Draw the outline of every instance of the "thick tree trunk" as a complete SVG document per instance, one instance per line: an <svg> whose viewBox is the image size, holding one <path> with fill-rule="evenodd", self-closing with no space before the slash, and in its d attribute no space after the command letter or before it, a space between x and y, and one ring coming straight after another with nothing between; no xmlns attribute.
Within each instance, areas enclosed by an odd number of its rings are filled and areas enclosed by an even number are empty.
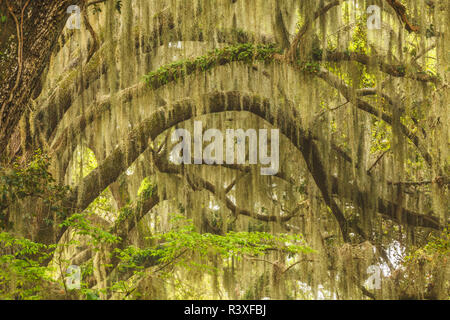
<svg viewBox="0 0 450 320"><path fill-rule="evenodd" d="M37 87L42 74L49 61L52 50L69 16L66 9L71 5L80 5L83 0L64 0L56 1L52 0L14 1L0 0L0 9L3 15L7 16L7 21L0 26L0 83L0 154L4 160L8 155L7 146L24 112L28 107L29 101Z"/></svg>

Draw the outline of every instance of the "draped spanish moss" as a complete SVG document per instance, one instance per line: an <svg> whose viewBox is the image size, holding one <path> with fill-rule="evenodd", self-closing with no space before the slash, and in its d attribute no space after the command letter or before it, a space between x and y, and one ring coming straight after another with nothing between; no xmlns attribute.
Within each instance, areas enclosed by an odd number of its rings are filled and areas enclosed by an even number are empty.
<svg viewBox="0 0 450 320"><path fill-rule="evenodd" d="M448 298L449 265L427 266L439 286L429 290L420 285L420 271L413 269L418 278L408 285L399 261L406 253L425 244L430 234L438 236L448 224L449 142L448 120L449 5L447 1L402 1L407 11L405 18L390 5L399 1L363 0L351 1L235 0L121 0L119 8L114 0L85 6L87 20L82 22L81 30L63 30L42 78L42 92L31 102L35 107L27 119L34 145L42 146L51 156L51 172L58 183L72 187L67 205L74 212L92 211L91 221L97 226L121 236L120 244L102 244L102 251L91 250L87 238L53 224L45 233L28 227L19 216L34 202L27 199L9 209L16 231L37 241L63 243L76 240L81 244L57 251L49 264L64 260L69 265L92 264L91 289L105 289L121 281L138 288L134 293L100 293L102 299L140 298L145 299L264 299L351 299ZM232 231L302 234L314 253L291 255L273 250L261 258L249 257L224 259L213 254L191 256L196 263L209 265L211 269L174 267L172 276L159 276L157 265L144 266L144 276L120 271L108 251L130 245L142 248L152 244L148 236L171 231L171 214L180 213L192 221L198 233L224 235ZM262 164L208 165L175 165L168 155L178 142L170 139L175 129L182 128L194 133L194 121L202 121L204 129L280 129L280 165L275 176L260 175ZM381 29L368 29L366 8L373 4L381 7ZM365 285L373 265L381 268L381 285L378 289ZM147 200L141 191L151 184L154 192ZM57 270L52 277L61 277Z"/></svg>

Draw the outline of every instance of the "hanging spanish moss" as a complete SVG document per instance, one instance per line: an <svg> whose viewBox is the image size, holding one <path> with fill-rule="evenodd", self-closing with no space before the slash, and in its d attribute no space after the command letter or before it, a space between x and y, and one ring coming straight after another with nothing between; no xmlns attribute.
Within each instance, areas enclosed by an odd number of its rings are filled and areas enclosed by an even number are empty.
<svg viewBox="0 0 450 320"><path fill-rule="evenodd" d="M16 158L41 150L26 162L0 168L2 191L0 242L22 244L6 236L23 237L45 246L47 255L39 263L51 288L66 282L68 266L80 267L82 286L36 294L42 298L103 299L450 299L449 236L449 154L448 105L449 1L344 0L340 1L242 0L83 1L80 29L64 28L52 50L40 82L40 91L32 97L30 110L21 118ZM0 298L26 298L14 281L0 280ZM24 187L13 179L20 176Z"/></svg>

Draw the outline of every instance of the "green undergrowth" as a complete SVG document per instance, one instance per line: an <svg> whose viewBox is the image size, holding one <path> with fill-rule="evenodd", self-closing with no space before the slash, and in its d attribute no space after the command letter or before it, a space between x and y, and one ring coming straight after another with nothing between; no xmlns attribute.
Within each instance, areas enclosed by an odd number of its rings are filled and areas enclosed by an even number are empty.
<svg viewBox="0 0 450 320"><path fill-rule="evenodd" d="M282 234L275 235L264 232L229 232L224 235L197 232L191 220L187 219L182 215L174 215L170 222L173 227L169 232L152 235L149 239L156 243L160 243L160 245L148 248L138 248L131 245L123 250L116 248L116 254L118 254L122 262L119 268L124 269L132 268L138 269L145 265L144 261L153 260L157 260L159 265L178 265L189 269L194 268L198 268L206 270L210 267L195 260L192 256L201 257L205 257L212 254L223 259L234 257L240 259L246 256L262 256L272 251L283 252L288 255L294 256L298 254L309 254L317 252L307 245L302 235L298 234L294 235Z"/></svg>

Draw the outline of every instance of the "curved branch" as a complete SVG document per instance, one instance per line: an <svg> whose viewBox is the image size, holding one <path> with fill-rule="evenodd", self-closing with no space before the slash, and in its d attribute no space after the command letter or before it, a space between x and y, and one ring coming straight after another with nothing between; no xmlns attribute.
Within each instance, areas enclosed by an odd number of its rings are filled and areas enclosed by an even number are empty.
<svg viewBox="0 0 450 320"><path fill-rule="evenodd" d="M120 174L127 169L148 146L149 139L153 140L165 130L193 117L196 111L204 114L228 111L249 111L265 119L270 123L282 126L281 131L290 138L295 145L302 151L316 182L323 194L325 202L330 206L343 231L344 238L348 239L347 232L347 226L344 216L327 191L326 174L319 157L317 148L310 138L305 136L303 130L295 127L294 119L297 112L294 107L291 114L295 116L289 120L280 108L276 113L270 112L270 106L269 102L258 97L245 95L238 92L228 92L226 93L213 93L205 96L208 108L198 108L191 99L187 99L174 104L170 110L160 109L153 113L152 117L142 122L140 126L131 132L126 142L117 148L104 160L102 164L85 177L80 185L73 190L66 206L82 211L108 186L117 179Z"/></svg>
<svg viewBox="0 0 450 320"><path fill-rule="evenodd" d="M80 87L74 79L79 71L73 70L60 82L43 104L34 117L34 127L43 133L44 138L47 142L53 140L56 128L66 112L69 110L73 102L73 92L78 90L79 95L103 75L108 72L106 59L101 59L103 55L115 45L106 43L97 51L93 55L87 64L82 67L83 78L85 84ZM183 21L178 21L176 25L172 14L165 10L155 16L154 26L150 36L146 38L144 43L137 34L134 40L137 47L145 47L144 54L154 50L167 41L197 41L203 37L204 29L191 30L186 34L183 33ZM255 41L256 37L252 34L233 29L219 31L217 35L217 41L220 43L236 43L241 44ZM268 36L262 36L257 39L263 44L273 43L273 39Z"/></svg>
<svg viewBox="0 0 450 320"><path fill-rule="evenodd" d="M189 99L183 100L166 109L162 108L157 111L148 119L142 122L140 126L131 132L126 142L117 148L107 157L103 163L83 179L82 185L75 189L71 198L72 203L78 210L82 210L86 207L111 183L136 160L139 155L147 148L149 139L153 140L165 130L196 115L203 114L227 111L248 111L263 118L280 129L302 153L307 163L309 169L326 203L332 210L344 234L348 231L348 226L342 213L332 199L328 191L328 179L317 148L308 135L293 120L298 112L294 109L289 112L280 108L271 107L268 101L256 96L251 96L237 92L230 92L220 93L216 92L204 96L208 108L198 108L193 101ZM439 223L431 223L422 215L414 215L406 209L401 212L405 217L404 222L423 227L439 228ZM386 214L388 218L394 219L395 205L379 199L379 211ZM292 118L285 116L291 114ZM337 190L337 194L341 193Z"/></svg>
<svg viewBox="0 0 450 320"><path fill-rule="evenodd" d="M385 199L378 197L376 204L376 210L385 218L396 222L400 224L406 224L412 226L417 226L439 230L443 229L439 219L433 216L421 214L407 209L402 206ZM365 204L373 195L365 191L361 191L358 187L351 183L341 180L334 176L331 176L332 193L355 202L358 207L365 208ZM350 193L346 195L341 190L350 190ZM349 195L351 193L351 200Z"/></svg>
<svg viewBox="0 0 450 320"><path fill-rule="evenodd" d="M196 61L203 61L203 59L195 59L186 67L181 66L177 67L173 70L162 68L165 77L161 77L157 71L147 77L147 82L151 84L152 88L156 89L162 86L179 79L198 70L199 66L196 65ZM348 101L352 101L351 89L346 85L344 81L324 68L320 68L319 72L314 73L337 89ZM417 148L430 167L432 164L432 159L421 139L404 125L400 123L399 125L402 132ZM389 115L372 106L366 101L356 98L355 103L356 107L373 115L379 117L388 124L393 125L393 118ZM217 64L210 64L208 69L222 65L231 63L236 61L230 57L225 49L224 53L216 54L214 53L208 56L210 60L214 58ZM119 94L125 97L129 96L133 92L142 88L142 85L137 85L131 88L133 90L126 89ZM97 108L93 108L87 112L87 120L93 121L96 116ZM85 116L81 116L70 128L79 128L74 125L83 125L85 120ZM271 59L276 59L276 55L272 53L272 56L261 56L260 58L267 62ZM61 137L67 141L67 132L75 132L75 129L66 129ZM369 90L366 92L363 90L357 93L363 95L372 94L378 91ZM384 94L380 95L393 105L392 99ZM110 105L104 104L102 108L108 109ZM244 47L238 50L248 51L248 48ZM233 53L238 57L241 55Z"/></svg>
<svg viewBox="0 0 450 320"><path fill-rule="evenodd" d="M236 215L242 215L254 218L261 221L270 222L286 222L290 220L297 215L298 211L302 208L302 204L298 206L287 215L282 216L268 215L252 212L249 210L237 207L234 203L230 198L225 196L225 192L218 191L216 187L211 183L197 176L195 178L195 182L190 181L191 186L194 188L198 188L203 189L208 191L217 197L217 198L225 203L227 208Z"/></svg>
<svg viewBox="0 0 450 320"><path fill-rule="evenodd" d="M367 102L363 100L358 98L352 99L351 89L346 85L344 81L326 69L321 67L319 71L315 74L324 80L339 91L346 99L350 101L354 101L356 107L373 115L380 118L387 123L392 126L394 123L393 118L389 115L374 107ZM429 166L433 165L432 164L432 158L426 149L425 143L414 133L408 129L405 125L399 123L400 130L417 148Z"/></svg>
<svg viewBox="0 0 450 320"><path fill-rule="evenodd" d="M405 65L395 65L384 62L381 56L370 56L363 53L355 52L329 52L325 57L326 60L331 62L348 61L355 61L359 63L363 64L367 66L377 66L383 72L392 76L397 77L403 77L423 82L430 82L436 84L440 83L438 77L431 75L424 73L426 72L407 73ZM323 58L317 55L314 60L320 60Z"/></svg>
<svg viewBox="0 0 450 320"><path fill-rule="evenodd" d="M342 228L346 231L348 227L342 213L332 199L328 191L328 179L318 150L308 133L304 131L294 119L298 117L298 112L292 105L286 110L272 106L268 101L257 96L252 96L235 92L228 92L222 93L216 92L204 96L207 106L206 108L200 108L190 99L180 101L167 108L161 108L154 112L151 117L143 121L140 126L131 132L125 143L118 147L105 159L103 163L82 180L82 184L73 191L69 206L73 206L78 210L83 210L110 184L136 160L139 155L147 149L149 139L153 140L165 130L193 117L202 114L215 113L227 111L248 111L264 119L273 125L278 126L283 134L302 152L310 171L324 198L325 202L332 210ZM422 226L430 227L421 219L405 219L408 221L417 220L417 226ZM391 205L379 207L385 213L389 213ZM408 211L404 211L404 215L408 215Z"/></svg>
<svg viewBox="0 0 450 320"><path fill-rule="evenodd" d="M327 71L327 70L323 69L317 74L325 80L335 87L348 99L350 98L351 92L349 88L345 84L342 80ZM372 114L377 116L379 115L379 111L363 100L357 99L357 107ZM422 147L422 143L419 143L418 137L412 134L407 128L403 126L402 129L405 134L414 142L416 146ZM89 112L87 117L89 121L93 121L96 115L98 115L95 108ZM392 118L387 114L382 113L381 117L385 121L390 124L392 124ZM431 160L426 151L422 150L422 153L427 162L431 163ZM137 90L144 85L140 84L132 88L131 92ZM129 94L128 89L121 93L125 97ZM294 118L298 112L293 108L292 114ZM362 95L374 93L371 89L369 93L363 92L359 93ZM106 109L109 108L107 100L103 105ZM82 125L86 119L81 118L79 120ZM260 116L264 118L265 115L260 113ZM323 185L321 190L326 190ZM335 205L331 205L335 208L338 207ZM286 113L282 116L286 118ZM309 133L304 133L305 135L309 135ZM318 179L324 181L326 179ZM331 204L332 200L328 200ZM345 223L341 220L343 225ZM320 161L316 162L320 164ZM174 77L173 81L176 80ZM311 161L308 162L311 164ZM323 167L321 170L323 171ZM325 177L324 175L321 177Z"/></svg>
<svg viewBox="0 0 450 320"><path fill-rule="evenodd" d="M82 13L84 23L92 38L93 43L89 50L86 62L89 62L93 55L99 48L99 42L98 37L92 26L89 21L88 15L85 9Z"/></svg>

